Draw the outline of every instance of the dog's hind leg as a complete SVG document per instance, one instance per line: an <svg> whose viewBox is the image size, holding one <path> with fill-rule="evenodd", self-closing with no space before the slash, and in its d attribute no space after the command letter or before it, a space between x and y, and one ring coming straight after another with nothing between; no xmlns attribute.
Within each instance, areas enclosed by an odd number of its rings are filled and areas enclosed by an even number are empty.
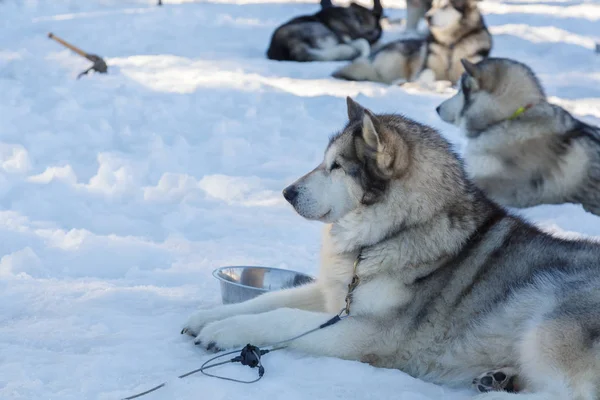
<svg viewBox="0 0 600 400"><path fill-rule="evenodd" d="M519 346L520 354L519 377L523 377L524 391L518 394L503 392L490 392L476 396L475 400L597 400L599 379L600 343L598 339L598 333L595 329L591 329L582 322L574 318L564 317L555 319L545 320L527 330Z"/></svg>
<svg viewBox="0 0 600 400"><path fill-rule="evenodd" d="M317 283L313 283L290 289L266 293L245 302L221 306L211 309L198 311L189 318L181 333L186 333L192 336L196 336L205 325L211 322L228 318L236 315L253 314L258 314L284 307L301 309L313 311L324 311L325 305L325 301L322 291Z"/></svg>
<svg viewBox="0 0 600 400"><path fill-rule="evenodd" d="M475 389L482 393L493 391L519 392L519 386L517 383L518 375L518 371L513 368L508 367L486 372L473 380L473 385Z"/></svg>

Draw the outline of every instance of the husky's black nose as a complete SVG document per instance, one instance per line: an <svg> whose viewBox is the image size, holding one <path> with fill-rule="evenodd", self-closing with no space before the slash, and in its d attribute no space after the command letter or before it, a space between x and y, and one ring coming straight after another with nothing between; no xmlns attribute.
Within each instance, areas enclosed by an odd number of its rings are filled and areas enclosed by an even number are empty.
<svg viewBox="0 0 600 400"><path fill-rule="evenodd" d="M291 203L294 201L298 194L298 192L295 186L294 185L290 185L283 190L283 195L286 200Z"/></svg>
<svg viewBox="0 0 600 400"><path fill-rule="evenodd" d="M438 114L439 115L440 114L440 110L441 106L437 106L439 107L436 107L436 111Z"/></svg>

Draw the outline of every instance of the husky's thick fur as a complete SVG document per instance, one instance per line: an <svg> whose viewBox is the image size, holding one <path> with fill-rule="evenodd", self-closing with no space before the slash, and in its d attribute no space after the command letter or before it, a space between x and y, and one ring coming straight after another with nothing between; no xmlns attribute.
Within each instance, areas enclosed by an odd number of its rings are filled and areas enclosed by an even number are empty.
<svg viewBox="0 0 600 400"><path fill-rule="evenodd" d="M320 275L316 282L302 287L265 294L246 302L193 313L183 331L196 337L195 342L209 349L232 348L250 343L261 346L291 338L321 325L342 309L356 259L359 282L353 294L349 318L288 343L290 347L311 354L368 362L376 366L397 368L427 381L457 386L470 385L478 376L483 391L490 375L502 380L508 374L517 374L528 394L492 392L479 395L478 400L597 400L600 372L600 245L583 240L569 241L555 238L511 215L485 197L467 178L460 161L451 150L448 142L432 129L396 115L374 115L348 98L349 123L330 141L321 164L284 190L284 195L303 218L325 222ZM481 375L498 369L505 372Z"/></svg>
<svg viewBox="0 0 600 400"><path fill-rule="evenodd" d="M542 86L529 67L523 64L509 59L490 58L476 65L465 62L467 73L462 77L459 92L438 107L438 113L444 121L455 124L461 128L469 139L465 154L467 170L476 184L492 198L503 205L517 207L526 207L542 204L579 203L589 212L600 215L600 128L591 126L575 118L561 107L548 103Z"/></svg>
<svg viewBox="0 0 600 400"><path fill-rule="evenodd" d="M372 10L352 2L348 7L328 7L313 15L297 17L277 28L273 34L267 54L268 59L283 61L344 61L351 60L359 56L367 56L370 52L370 45L375 43L382 35L381 19L383 11L380 0L375 0L374 6Z"/></svg>
<svg viewBox="0 0 600 400"><path fill-rule="evenodd" d="M351 63L334 72L333 76L341 79L380 82L390 84L402 81L414 81L428 77L424 80L446 80L455 83L464 71L460 60L464 58L476 62L488 56L492 46L492 39L474 0L435 0L426 15L430 31L429 37L421 39L417 38L395 40L387 44L367 57L359 57Z"/></svg>

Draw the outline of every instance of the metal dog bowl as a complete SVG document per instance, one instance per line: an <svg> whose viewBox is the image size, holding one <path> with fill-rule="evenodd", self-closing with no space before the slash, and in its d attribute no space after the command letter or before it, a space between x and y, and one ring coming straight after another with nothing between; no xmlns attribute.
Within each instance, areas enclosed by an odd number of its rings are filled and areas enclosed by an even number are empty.
<svg viewBox="0 0 600 400"><path fill-rule="evenodd" d="M254 266L228 266L215 269L212 275L220 281L222 300L223 304L229 304L242 302L253 298L263 293L285 289L303 285L315 281L313 277L299 272L274 268Z"/></svg>

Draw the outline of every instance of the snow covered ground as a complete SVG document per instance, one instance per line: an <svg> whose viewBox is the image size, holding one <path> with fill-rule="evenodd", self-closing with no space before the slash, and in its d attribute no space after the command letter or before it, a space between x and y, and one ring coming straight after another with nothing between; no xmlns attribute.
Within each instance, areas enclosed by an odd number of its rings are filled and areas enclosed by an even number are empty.
<svg viewBox="0 0 600 400"><path fill-rule="evenodd" d="M119 399L169 379L169 385L144 399L334 399L467 400L471 391L455 391L418 381L398 371L373 368L364 364L279 351L265 358L266 378L251 387L195 375L180 381L172 378L199 366L208 356L178 332L193 308L219 304L219 287L210 272L217 266L236 264L258 264L316 273L320 226L299 218L283 201L279 190L319 162L329 135L345 124L345 95L351 95L377 112L399 112L440 129L460 148L463 143L456 130L440 121L433 109L446 95L364 83L339 82L328 78L336 63L304 64L270 62L263 57L273 28L293 16L316 11L318 4L267 0L169 1L160 9L150 0L3 0L0 9L0 399ZM481 5L495 38L493 55L516 57L535 68L553 100L591 123L600 124L600 57L591 50L600 36L600 3L589 0L484 0ZM535 207L521 213L557 232L600 236L600 219L573 205ZM74 79L89 63L46 38L49 31L107 59L111 73ZM404 0L384 2L391 16L404 16ZM228 371L241 377L253 377L255 372L236 366Z"/></svg>

